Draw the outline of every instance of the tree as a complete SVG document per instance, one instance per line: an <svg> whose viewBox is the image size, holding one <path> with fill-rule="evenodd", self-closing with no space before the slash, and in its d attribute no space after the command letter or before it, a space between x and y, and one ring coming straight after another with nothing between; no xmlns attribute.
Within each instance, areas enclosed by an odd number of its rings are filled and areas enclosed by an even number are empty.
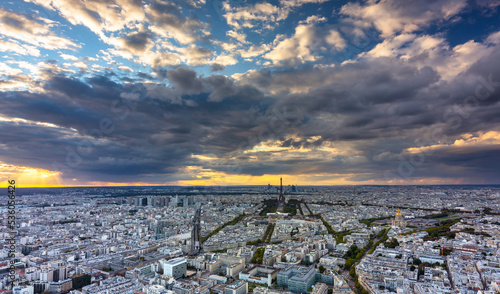
<svg viewBox="0 0 500 294"><path fill-rule="evenodd" d="M344 266L346 269L350 269L353 264L354 264L355 260L350 258L348 259L347 260Z"/></svg>
<svg viewBox="0 0 500 294"><path fill-rule="evenodd" d="M361 284L359 283L358 279L356 279L355 284L356 289L361 290L362 288Z"/></svg>
<svg viewBox="0 0 500 294"><path fill-rule="evenodd" d="M391 241L385 242L384 245L386 247L391 248L395 248L400 245L399 244L398 240L396 238L392 238Z"/></svg>
<svg viewBox="0 0 500 294"><path fill-rule="evenodd" d="M322 273L326 270L324 266L323 265L319 265L318 270L319 268L320 273Z"/></svg>
<svg viewBox="0 0 500 294"><path fill-rule="evenodd" d="M72 279L72 284L74 289L80 289L83 287L91 284L91 275L87 274L83 274L81 275L73 276Z"/></svg>
<svg viewBox="0 0 500 294"><path fill-rule="evenodd" d="M263 256L265 252L265 248L263 247L259 247L254 254L253 259L252 257L251 263L258 264L262 264L263 258Z"/></svg>
<svg viewBox="0 0 500 294"><path fill-rule="evenodd" d="M353 266L349 272L349 275L353 278L355 278L356 274L355 270L355 266L354 268Z"/></svg>

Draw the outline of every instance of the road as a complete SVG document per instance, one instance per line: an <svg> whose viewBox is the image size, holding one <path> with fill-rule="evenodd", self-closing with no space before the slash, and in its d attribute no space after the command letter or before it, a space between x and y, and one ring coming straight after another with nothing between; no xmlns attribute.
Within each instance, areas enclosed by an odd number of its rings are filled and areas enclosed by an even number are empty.
<svg viewBox="0 0 500 294"><path fill-rule="evenodd" d="M353 291L357 293L357 291L355 287L355 279L352 278L349 274L349 270L343 269L345 270L342 270L341 274L346 280ZM351 267L352 269L353 267L355 268L363 259L366 255L371 249L370 247L361 257L361 258L354 263ZM384 235L379 238L377 238L373 239L373 246L381 239L382 239Z"/></svg>

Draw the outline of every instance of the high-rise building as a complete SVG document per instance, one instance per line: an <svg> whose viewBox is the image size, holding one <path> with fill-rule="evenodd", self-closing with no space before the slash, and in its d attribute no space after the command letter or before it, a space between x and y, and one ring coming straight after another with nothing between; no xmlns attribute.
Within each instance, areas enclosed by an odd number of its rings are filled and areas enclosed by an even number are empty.
<svg viewBox="0 0 500 294"><path fill-rule="evenodd" d="M173 259L167 261L163 264L164 270L164 274L172 276L175 280L182 277L186 274L187 270L187 262L185 258L181 257Z"/></svg>
<svg viewBox="0 0 500 294"><path fill-rule="evenodd" d="M291 292L306 293L309 289L316 281L316 274L318 271L313 266L309 267L305 267L296 265L292 265L283 270L278 273L277 280L277 284L281 286L287 286Z"/></svg>

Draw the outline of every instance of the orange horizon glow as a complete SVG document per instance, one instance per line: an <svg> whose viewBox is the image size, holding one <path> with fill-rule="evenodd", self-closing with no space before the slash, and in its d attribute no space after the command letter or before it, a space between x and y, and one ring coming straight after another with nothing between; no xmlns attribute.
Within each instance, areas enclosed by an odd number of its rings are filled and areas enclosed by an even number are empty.
<svg viewBox="0 0 500 294"><path fill-rule="evenodd" d="M355 174L316 174L312 173L297 175L284 174L278 175L266 174L258 176L239 174L228 174L223 172L207 169L197 166L188 166L181 170L180 174L191 177L191 180L181 180L172 182L156 183L151 183L143 181L133 182L116 182L94 181L79 182L76 178L69 180L63 180L61 173L38 168L25 167L8 165L0 163L0 187L5 188L9 186L7 180L15 180L17 188L58 188L81 187L128 187L151 186L260 186L269 184L274 185L279 185L279 177L283 177L285 185L316 186L345 186L350 185L354 186L367 185L443 185L469 184L463 179L423 178L409 178L402 181L398 180L387 181L383 180L352 181L348 179L357 175Z"/></svg>
<svg viewBox="0 0 500 294"><path fill-rule="evenodd" d="M218 181L203 180L203 181L194 180L184 181L180 181L176 183L163 183L129 182L131 183L123 182L119 183L113 182L102 182L91 184L70 184L48 185L39 184L23 185L16 180L16 188L67 188L90 187L131 187L152 186L150 187L175 186L185 187L194 186L221 187L226 186L265 186L269 184L274 186L279 185L279 178L282 177L286 182L285 186L291 185L306 186L353 186L374 185L378 185L382 186L387 185L401 186L408 185L454 185L469 184L460 179L451 180L435 179L414 179L402 182L400 181L380 181L380 182L372 180L363 182L354 182L343 179L332 182L325 181L311 182L309 183L305 182L295 183L288 180L296 176L284 175L274 175L272 181L262 182L260 181L243 183L233 182L222 184ZM0 187L5 188L9 185L6 181L0 183Z"/></svg>

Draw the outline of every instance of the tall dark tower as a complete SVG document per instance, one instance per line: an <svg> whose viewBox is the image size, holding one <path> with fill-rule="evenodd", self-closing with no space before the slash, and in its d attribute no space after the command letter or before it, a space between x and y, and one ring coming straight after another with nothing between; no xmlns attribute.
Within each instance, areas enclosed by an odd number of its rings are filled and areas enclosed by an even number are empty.
<svg viewBox="0 0 500 294"><path fill-rule="evenodd" d="M200 238L201 238L200 234L201 230L201 205L197 204L197 208L194 216L192 224L193 224L193 228L191 234L191 250L189 254L190 255L197 255L202 252L202 244Z"/></svg>
<svg viewBox="0 0 500 294"><path fill-rule="evenodd" d="M282 177L280 177L280 195L279 196L281 200L283 196L282 190L283 186L282 185Z"/></svg>
<svg viewBox="0 0 500 294"><path fill-rule="evenodd" d="M283 208L285 205L285 198L283 194L282 178L280 178L280 192L278 198L278 208Z"/></svg>

